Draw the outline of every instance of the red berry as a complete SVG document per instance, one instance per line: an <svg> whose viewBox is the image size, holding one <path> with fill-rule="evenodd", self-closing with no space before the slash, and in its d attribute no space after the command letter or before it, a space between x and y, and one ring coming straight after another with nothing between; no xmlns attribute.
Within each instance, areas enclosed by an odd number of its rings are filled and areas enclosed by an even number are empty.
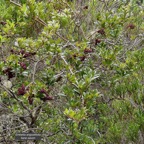
<svg viewBox="0 0 144 144"><path fill-rule="evenodd" d="M133 24L129 24L127 27L127 28L134 29L135 27L135 25Z"/></svg>
<svg viewBox="0 0 144 144"><path fill-rule="evenodd" d="M36 54L36 52L27 52L23 49L19 51L20 52L18 53L23 55L23 58L26 58L32 56Z"/></svg>
<svg viewBox="0 0 144 144"><path fill-rule="evenodd" d="M13 72L9 72L8 75L8 80L16 76L15 75Z"/></svg>
<svg viewBox="0 0 144 144"><path fill-rule="evenodd" d="M53 97L51 96L46 96L46 100L53 100Z"/></svg>
<svg viewBox="0 0 144 144"><path fill-rule="evenodd" d="M40 98L41 100L45 102L45 101L49 100L53 100L54 99L50 96L49 95L45 89L40 89L42 90L38 91L46 96Z"/></svg>
<svg viewBox="0 0 144 144"><path fill-rule="evenodd" d="M95 45L96 45L102 41L99 39L95 39Z"/></svg>
<svg viewBox="0 0 144 144"><path fill-rule="evenodd" d="M21 49L19 53L23 55L25 54L25 50L23 48L22 51Z"/></svg>
<svg viewBox="0 0 144 144"><path fill-rule="evenodd" d="M11 68L7 68L2 72L7 73L9 72L13 69Z"/></svg>
<svg viewBox="0 0 144 144"><path fill-rule="evenodd" d="M8 68L6 69L2 72L8 76L8 80L14 77L15 77L15 73L13 71L12 73L12 68Z"/></svg>
<svg viewBox="0 0 144 144"><path fill-rule="evenodd" d="M106 35L105 34L104 28L101 29L97 31L97 32L102 35Z"/></svg>
<svg viewBox="0 0 144 144"><path fill-rule="evenodd" d="M2 25L6 25L7 23L3 21L1 21L0 24Z"/></svg>
<svg viewBox="0 0 144 144"><path fill-rule="evenodd" d="M23 58L26 58L31 56L31 54L27 52L25 52L25 55L24 53Z"/></svg>
<svg viewBox="0 0 144 144"><path fill-rule="evenodd" d="M87 47L84 51L85 54L93 52L93 50L88 48Z"/></svg>
<svg viewBox="0 0 144 144"><path fill-rule="evenodd" d="M39 92L43 94L47 94L47 91L45 89L41 89Z"/></svg>
<svg viewBox="0 0 144 144"><path fill-rule="evenodd" d="M18 95L24 95L26 92L25 86L23 84L18 90Z"/></svg>
<svg viewBox="0 0 144 144"><path fill-rule="evenodd" d="M86 57L85 55L80 57L79 57L81 61L84 61Z"/></svg>
<svg viewBox="0 0 144 144"><path fill-rule="evenodd" d="M41 98L40 99L45 102L45 101L49 100L53 100L53 97L46 95L45 97Z"/></svg>
<svg viewBox="0 0 144 144"><path fill-rule="evenodd" d="M27 67L25 63L23 62L21 62L19 63L21 67L25 70L27 69Z"/></svg>
<svg viewBox="0 0 144 144"><path fill-rule="evenodd" d="M33 99L30 95L28 98L28 101L31 106L33 103Z"/></svg>

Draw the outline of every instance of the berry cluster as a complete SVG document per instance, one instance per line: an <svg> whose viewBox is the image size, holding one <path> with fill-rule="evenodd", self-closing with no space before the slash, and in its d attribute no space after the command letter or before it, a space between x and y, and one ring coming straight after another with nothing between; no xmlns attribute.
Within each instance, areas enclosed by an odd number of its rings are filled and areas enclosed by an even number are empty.
<svg viewBox="0 0 144 144"><path fill-rule="evenodd" d="M34 95L30 96L29 95L28 100L29 104L32 105L33 103L33 99Z"/></svg>
<svg viewBox="0 0 144 144"><path fill-rule="evenodd" d="M49 96L48 92L44 89L42 89L38 92L41 94L44 94L44 97L41 97L40 99L45 102L45 101L49 100L53 100L54 99L50 96Z"/></svg>
<svg viewBox="0 0 144 144"><path fill-rule="evenodd" d="M129 24L127 27L127 28L132 29L136 28L135 27L135 25L133 24Z"/></svg>
<svg viewBox="0 0 144 144"><path fill-rule="evenodd" d="M96 32L100 33L98 34L105 35L105 31L104 28L102 28Z"/></svg>
<svg viewBox="0 0 144 144"><path fill-rule="evenodd" d="M21 95L23 96L26 92L26 89L24 84L21 84L23 85L19 88L18 89L18 93L16 94Z"/></svg>
<svg viewBox="0 0 144 144"><path fill-rule="evenodd" d="M36 55L36 52L27 52L23 49L19 51L18 51L11 49L11 51L9 51L13 54L20 55L22 55L23 58L26 58ZM23 62L19 62L20 65L22 69L26 70L27 69L27 65Z"/></svg>
<svg viewBox="0 0 144 144"><path fill-rule="evenodd" d="M19 62L19 63L22 69L23 68L25 71L27 68L27 67L25 63L23 62Z"/></svg>
<svg viewBox="0 0 144 144"><path fill-rule="evenodd" d="M99 44L101 41L100 39L95 39L95 46Z"/></svg>
<svg viewBox="0 0 144 144"><path fill-rule="evenodd" d="M13 69L9 67L7 68L4 70L3 69L3 73L7 75L8 76L8 80L9 80L14 77L15 77L15 73L11 70Z"/></svg>
<svg viewBox="0 0 144 144"><path fill-rule="evenodd" d="M16 93L20 96L22 96L27 93L25 92L29 89L26 89L25 85L23 83L22 85L19 89L18 87L18 92ZM32 105L33 103L33 99L34 95L30 96L29 95L28 100L29 104Z"/></svg>
<svg viewBox="0 0 144 144"><path fill-rule="evenodd" d="M74 53L76 54L73 54L71 58L75 59L78 58L81 60L79 61L84 61L86 57L85 55L81 56L80 57L78 53Z"/></svg>
<svg viewBox="0 0 144 144"><path fill-rule="evenodd" d="M79 57L80 59L80 61L84 61L86 57L84 54L83 56Z"/></svg>
<svg viewBox="0 0 144 144"><path fill-rule="evenodd" d="M45 101L49 100L53 100L53 98L52 97L48 95L48 93L45 89L41 89L39 92L39 93L44 95L45 96L40 98L40 99L45 102ZM25 94L27 93L25 92L29 89L26 89L25 85L23 83L22 86L19 88L18 89L17 95L22 96ZM34 95L30 96L29 95L28 100L29 104L32 105L33 103L33 99Z"/></svg>
<svg viewBox="0 0 144 144"><path fill-rule="evenodd" d="M12 49L10 52L13 54L22 55L24 59L25 58L26 58L36 55L36 52L27 52L23 49L19 51L16 51Z"/></svg>
<svg viewBox="0 0 144 144"><path fill-rule="evenodd" d="M85 48L84 52L85 54L90 53L94 52L93 51L93 50L89 48Z"/></svg>
<svg viewBox="0 0 144 144"><path fill-rule="evenodd" d="M6 25L7 23L3 21L1 21L0 24L2 25Z"/></svg>

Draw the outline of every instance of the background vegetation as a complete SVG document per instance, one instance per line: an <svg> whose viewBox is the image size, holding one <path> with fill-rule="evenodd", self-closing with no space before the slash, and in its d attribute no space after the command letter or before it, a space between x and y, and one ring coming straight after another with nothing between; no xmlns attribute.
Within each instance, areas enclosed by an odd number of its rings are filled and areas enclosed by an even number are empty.
<svg viewBox="0 0 144 144"><path fill-rule="evenodd" d="M23 143L56 144L129 144L144 144L144 47L144 6L142 1L130 0L131 1L113 0L65 1L64 0L1 0L0 3L0 118L0 143L16 143L15 138L15 133L31 132L43 134L41 141L28 141Z"/></svg>

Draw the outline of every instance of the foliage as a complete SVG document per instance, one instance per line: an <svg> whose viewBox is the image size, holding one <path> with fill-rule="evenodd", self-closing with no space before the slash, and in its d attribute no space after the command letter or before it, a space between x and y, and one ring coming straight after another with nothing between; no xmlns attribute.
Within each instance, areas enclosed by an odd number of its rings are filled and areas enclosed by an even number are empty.
<svg viewBox="0 0 144 144"><path fill-rule="evenodd" d="M1 103L9 110L8 114L14 116L11 120L12 124L4 128L4 122L0 130L7 134L0 139L2 143L15 142L15 133L29 132L42 133L42 141L33 141L36 143L57 143L61 144L66 143L86 144L107 143L144 143L144 117L143 113L144 109L143 105L144 87L144 60L143 36L144 26L143 18L144 13L143 8L143 3L139 3L134 0L125 2L120 0L101 1L97 0L85 1L77 1L53 0L49 1L35 0L27 0L7 1L1 0L0 7L0 87ZM2 112L0 116L6 116Z"/></svg>

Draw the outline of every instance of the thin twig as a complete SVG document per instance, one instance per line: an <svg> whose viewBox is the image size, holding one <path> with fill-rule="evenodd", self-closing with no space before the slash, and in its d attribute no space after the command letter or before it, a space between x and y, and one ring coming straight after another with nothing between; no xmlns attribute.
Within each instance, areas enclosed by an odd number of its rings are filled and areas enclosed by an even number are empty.
<svg viewBox="0 0 144 144"><path fill-rule="evenodd" d="M11 0L10 1L11 3L17 6L22 7L21 5Z"/></svg>
<svg viewBox="0 0 144 144"><path fill-rule="evenodd" d="M65 56L61 56L62 59L67 66L69 66L69 64L67 62L64 57ZM74 74L71 68L69 67L69 70L72 75Z"/></svg>
<svg viewBox="0 0 144 144"><path fill-rule="evenodd" d="M61 36L61 35L56 32L56 35L68 43L69 41L65 38Z"/></svg>

